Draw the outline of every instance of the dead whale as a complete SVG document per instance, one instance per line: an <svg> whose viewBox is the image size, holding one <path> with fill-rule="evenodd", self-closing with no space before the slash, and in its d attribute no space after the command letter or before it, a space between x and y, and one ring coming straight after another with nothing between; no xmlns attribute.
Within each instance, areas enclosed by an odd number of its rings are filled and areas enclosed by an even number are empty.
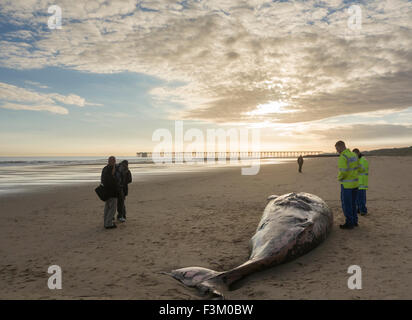
<svg viewBox="0 0 412 320"><path fill-rule="evenodd" d="M229 289L232 284L250 274L291 260L304 254L314 248L326 238L333 225L333 214L325 202L320 198L311 194L303 192L299 193L291 193L280 196L270 196L262 217L254 235L250 242L250 257L245 263L228 271L220 272L200 267L189 267L173 270L168 274L189 287L195 287L204 295L208 295L212 298L223 298L222 290Z"/></svg>

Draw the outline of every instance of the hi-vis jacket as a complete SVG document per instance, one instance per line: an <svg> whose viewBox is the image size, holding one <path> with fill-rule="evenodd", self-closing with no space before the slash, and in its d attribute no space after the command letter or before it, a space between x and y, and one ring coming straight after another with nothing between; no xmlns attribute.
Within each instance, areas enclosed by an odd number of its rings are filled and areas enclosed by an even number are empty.
<svg viewBox="0 0 412 320"><path fill-rule="evenodd" d="M367 190L368 188L368 178L369 164L367 160L366 160L364 156L362 156L359 160L359 173L358 177L359 181L359 189Z"/></svg>
<svg viewBox="0 0 412 320"><path fill-rule="evenodd" d="M339 171L338 175L338 179L345 189L350 189L357 188L359 184L358 182L358 178L359 160L356 154L352 152L348 149L345 149L340 155L338 162L338 167Z"/></svg>

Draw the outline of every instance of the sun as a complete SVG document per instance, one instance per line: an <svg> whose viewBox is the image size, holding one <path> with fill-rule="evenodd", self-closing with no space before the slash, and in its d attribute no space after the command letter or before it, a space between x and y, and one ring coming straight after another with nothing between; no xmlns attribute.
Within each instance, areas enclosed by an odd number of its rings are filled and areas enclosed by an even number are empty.
<svg viewBox="0 0 412 320"><path fill-rule="evenodd" d="M257 116L270 114L289 113L295 112L298 110L290 109L286 109L285 107L289 106L289 104L283 101L270 101L269 103L263 104L258 105L255 110L250 111L245 113L245 115L253 116Z"/></svg>

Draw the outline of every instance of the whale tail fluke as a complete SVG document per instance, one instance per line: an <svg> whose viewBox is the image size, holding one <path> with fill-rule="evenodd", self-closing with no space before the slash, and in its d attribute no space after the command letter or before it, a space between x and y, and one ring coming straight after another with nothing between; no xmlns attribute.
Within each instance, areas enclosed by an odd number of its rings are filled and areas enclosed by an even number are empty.
<svg viewBox="0 0 412 320"><path fill-rule="evenodd" d="M173 270L170 272L161 272L164 274L171 276L182 283L186 286L196 288L202 296L207 296L212 299L224 299L224 293L230 290L231 285L242 278L249 273L251 265L249 261L235 268L225 272L218 272L210 269L199 267L189 267Z"/></svg>
<svg viewBox="0 0 412 320"><path fill-rule="evenodd" d="M218 276L205 281L204 281L200 283L195 286L201 295L209 298L213 300L223 300L225 299L225 295L224 293L229 290L228 289L224 283L220 280Z"/></svg>
<svg viewBox="0 0 412 320"><path fill-rule="evenodd" d="M212 299L224 299L224 292L228 290L228 284L224 281L227 279L223 276L227 273L223 272L218 272L213 270L200 267L188 267L186 268L176 269L169 272L161 272L164 274L171 276L182 283L186 286L196 288L202 296L207 296Z"/></svg>

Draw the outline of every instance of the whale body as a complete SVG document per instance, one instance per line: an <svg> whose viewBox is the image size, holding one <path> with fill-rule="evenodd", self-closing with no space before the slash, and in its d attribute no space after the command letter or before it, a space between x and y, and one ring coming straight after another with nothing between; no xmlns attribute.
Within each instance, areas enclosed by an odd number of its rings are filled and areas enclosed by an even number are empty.
<svg viewBox="0 0 412 320"><path fill-rule="evenodd" d="M227 271L220 272L200 267L189 267L173 270L168 274L189 287L195 287L204 295L208 294L212 298L223 298L223 290L229 289L232 284L252 273L289 261L302 255L313 249L326 238L333 225L333 215L330 209L324 201L316 195L301 192L299 193L291 193L280 196L273 195L268 198L268 202L262 216L255 233L250 241L250 255L248 260L239 266Z"/></svg>

